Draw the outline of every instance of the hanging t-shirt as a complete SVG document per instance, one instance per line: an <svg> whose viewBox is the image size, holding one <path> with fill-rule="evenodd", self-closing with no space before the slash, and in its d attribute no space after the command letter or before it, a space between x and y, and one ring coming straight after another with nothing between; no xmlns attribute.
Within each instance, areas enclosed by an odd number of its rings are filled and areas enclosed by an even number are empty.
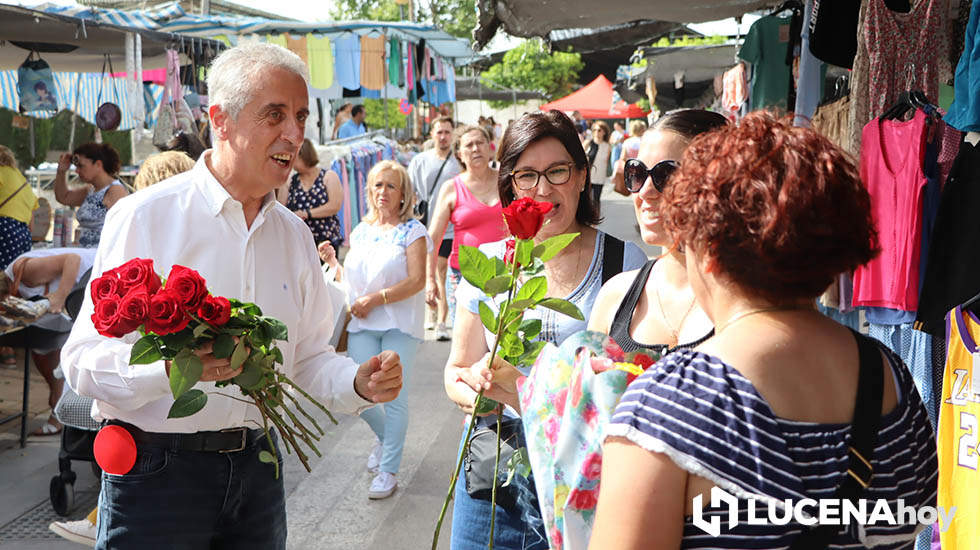
<svg viewBox="0 0 980 550"><path fill-rule="evenodd" d="M360 42L361 47L360 66L360 84L363 88L367 88L373 90L379 90L383 88L385 80L384 75L384 65L385 43L384 36L373 37L365 35L361 37Z"/></svg>
<svg viewBox="0 0 980 550"><path fill-rule="evenodd" d="M310 84L313 88L324 89L330 88L333 84L334 78L334 59L330 39L324 36L320 36L308 34L306 38L308 66L310 73Z"/></svg>
<svg viewBox="0 0 980 550"><path fill-rule="evenodd" d="M980 130L980 94L975 93L980 87L980 42L977 35L980 30L980 0L973 0L973 5L964 37L964 45L963 52L956 67L954 82L954 100L944 120L950 125L962 131L975 131ZM962 0L963 4L968 0Z"/></svg>
<svg viewBox="0 0 980 550"><path fill-rule="evenodd" d="M358 89L361 85L360 71L361 67L361 42L358 36L348 33L333 40L335 52L334 56L336 77L342 87L348 89Z"/></svg>
<svg viewBox="0 0 980 550"><path fill-rule="evenodd" d="M853 305L883 307L915 312L918 305L919 277L922 223L922 192L927 183L923 170L926 115L920 109L909 122L874 119L863 128L860 173L871 197L873 218L878 231L881 254L855 270Z"/></svg>
<svg viewBox="0 0 980 550"><path fill-rule="evenodd" d="M285 34L271 34L266 36L266 41L269 43L281 46L281 47L286 48L287 46L287 40Z"/></svg>
<svg viewBox="0 0 980 550"><path fill-rule="evenodd" d="M751 27L737 56L753 65L753 75L750 96L752 110L774 107L785 109L789 90L790 68L786 63L786 52L790 37L791 17L765 16L756 21Z"/></svg>
<svg viewBox="0 0 980 550"><path fill-rule="evenodd" d="M285 35L286 41L286 48L300 57L307 66L309 66L307 38L301 35L297 36L287 34Z"/></svg>

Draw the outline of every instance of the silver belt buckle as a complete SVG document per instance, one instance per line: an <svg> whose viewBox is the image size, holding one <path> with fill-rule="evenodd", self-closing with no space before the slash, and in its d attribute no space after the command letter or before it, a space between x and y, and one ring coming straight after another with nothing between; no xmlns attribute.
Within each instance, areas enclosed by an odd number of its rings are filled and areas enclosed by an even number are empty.
<svg viewBox="0 0 980 550"><path fill-rule="evenodd" d="M232 449L228 449L217 451L220 453L224 453L239 452L244 450L246 446L247 438L247 428L243 427L235 428L220 430L221 433L240 432L241 434L241 440L240 445L236 448Z"/></svg>

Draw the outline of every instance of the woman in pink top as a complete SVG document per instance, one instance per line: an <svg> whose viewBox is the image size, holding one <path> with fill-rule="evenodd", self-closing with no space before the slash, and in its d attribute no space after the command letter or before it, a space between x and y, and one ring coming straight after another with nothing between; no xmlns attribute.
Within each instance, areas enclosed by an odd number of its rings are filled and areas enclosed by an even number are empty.
<svg viewBox="0 0 980 550"><path fill-rule="evenodd" d="M497 171L488 166L492 156L490 148L492 138L486 129L473 125L464 125L457 128L453 146L454 152L465 171L452 180L453 186L444 185L438 196L432 222L429 227L430 237L441 242L449 222L453 222L455 233L445 288L449 305L450 319L454 320L455 306L455 289L460 277L458 255L459 245L474 246L503 239L507 234L497 187ZM431 307L435 306L440 290L436 275L436 252L429 255L427 274L426 301ZM436 336L440 340L449 340L449 332L443 331Z"/></svg>

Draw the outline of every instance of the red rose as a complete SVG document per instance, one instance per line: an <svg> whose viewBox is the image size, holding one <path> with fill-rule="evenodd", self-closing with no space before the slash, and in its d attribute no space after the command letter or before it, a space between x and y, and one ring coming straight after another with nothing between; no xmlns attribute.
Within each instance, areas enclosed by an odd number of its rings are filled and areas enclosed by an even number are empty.
<svg viewBox="0 0 980 550"><path fill-rule="evenodd" d="M596 507L597 501L597 497L596 490L590 490L582 491L574 488L569 495L567 502L570 507L580 510L592 510Z"/></svg>
<svg viewBox="0 0 980 550"><path fill-rule="evenodd" d="M208 294L205 280L197 271L180 265L174 265L171 270L166 282L166 289L174 293L182 307L189 311L195 311L200 307L202 302Z"/></svg>
<svg viewBox="0 0 980 550"><path fill-rule="evenodd" d="M509 265L513 264L515 254L516 246L516 241L513 239L511 239L506 242L506 249L504 255L504 262Z"/></svg>
<svg viewBox="0 0 980 550"><path fill-rule="evenodd" d="M583 464L582 469L582 473L585 479L592 480L599 479L601 471L602 459L602 454L597 452L589 455Z"/></svg>
<svg viewBox="0 0 980 550"><path fill-rule="evenodd" d="M98 304L102 300L110 297L119 298L122 294L122 286L118 278L114 273L107 272L104 275L92 281L90 287L90 293L94 304Z"/></svg>
<svg viewBox="0 0 980 550"><path fill-rule="evenodd" d="M502 210L508 227L512 235L520 239L530 239L537 235L544 222L544 215L552 209L553 204L546 202L538 202L525 197L515 200Z"/></svg>
<svg viewBox="0 0 980 550"><path fill-rule="evenodd" d="M229 300L220 296L213 296L209 295L203 301L196 314L204 321L214 326L221 326L228 322L230 318L231 308Z"/></svg>
<svg viewBox="0 0 980 550"><path fill-rule="evenodd" d="M145 288L141 287L135 287L128 292L121 300L118 308L120 317L127 323L137 327L145 323L148 317L150 308L150 297Z"/></svg>
<svg viewBox="0 0 980 550"><path fill-rule="evenodd" d="M150 297L149 317L145 324L145 329L160 335L164 335L181 331L186 327L190 319L185 313L182 307L178 296L171 290L163 290Z"/></svg>
<svg viewBox="0 0 980 550"><path fill-rule="evenodd" d="M127 292L131 289L138 286L145 288L148 294L152 295L160 289L161 285L159 276L154 272L152 259L135 258L113 270L118 276L124 291Z"/></svg>
<svg viewBox="0 0 980 550"><path fill-rule="evenodd" d="M124 320L120 314L120 307L121 301L117 297L111 296L104 299L96 304L91 318L96 329L103 336L119 338L134 330L138 325L132 325Z"/></svg>

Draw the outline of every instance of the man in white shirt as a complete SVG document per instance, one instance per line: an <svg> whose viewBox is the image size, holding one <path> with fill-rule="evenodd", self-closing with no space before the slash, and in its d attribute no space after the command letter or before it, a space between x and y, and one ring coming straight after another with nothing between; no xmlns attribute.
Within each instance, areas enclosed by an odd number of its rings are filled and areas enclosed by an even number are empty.
<svg viewBox="0 0 980 550"><path fill-rule="evenodd" d="M303 140L308 107L306 66L298 56L279 46L256 42L227 50L213 62L208 76L211 104L209 112L215 149L205 152L192 170L119 201L108 213L93 268L93 279L134 257L153 258L156 272L166 274L175 263L199 270L213 294L254 302L268 315L282 320L288 327L288 341L279 342L285 374L335 412L357 413L375 403L393 400L402 385L399 356L387 350L359 366L327 345L334 326L324 314L330 307L311 233L304 223L275 200L273 191L286 180ZM82 309L61 357L67 381L78 394L94 398L93 417L125 427L137 440L137 461L128 474L103 476L96 548L285 548L286 532L283 484L273 465L260 462L257 454L267 447L257 408L243 400L235 385L218 388L213 383L237 376L227 359L215 359L208 346L198 352L205 367L198 387L210 395L204 410L185 418L167 419L172 401L165 362L131 366L127 363L136 334L120 339L102 337L91 324L92 300L87 293Z"/></svg>
<svg viewBox="0 0 980 550"><path fill-rule="evenodd" d="M413 157L408 168L409 175L417 197L417 204L421 201L427 201L427 211L423 213L426 221L430 220L435 207L435 200L444 184L463 171L452 150L454 123L451 117L441 116L432 122L430 133L434 147ZM452 249L452 242L454 234L451 222L442 242L439 246L437 264L437 280L445 282L448 266L448 258ZM439 298L438 306L435 314L438 325L435 325L437 340L449 340L449 331L445 324L448 314L448 307L445 292L441 292Z"/></svg>

